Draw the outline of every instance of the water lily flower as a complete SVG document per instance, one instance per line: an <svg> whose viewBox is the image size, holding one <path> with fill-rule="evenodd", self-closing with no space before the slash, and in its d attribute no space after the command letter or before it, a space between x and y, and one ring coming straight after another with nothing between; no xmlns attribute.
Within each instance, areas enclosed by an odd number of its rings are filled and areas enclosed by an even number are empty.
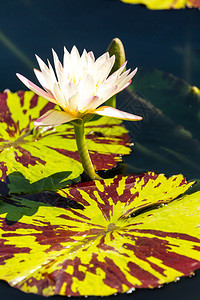
<svg viewBox="0 0 200 300"><path fill-rule="evenodd" d="M76 47L74 45L70 54L65 47L64 50L64 54L63 65L61 64L55 51L53 50L53 54L55 69L55 73L49 61L48 62L48 67L37 55L36 57L41 70L41 71L34 69L35 74L43 89L42 89L20 74L17 74L18 78L31 90L49 101L59 105L62 110L51 109L36 120L34 124L37 126L42 125L58 125L78 119L84 119L85 116L89 114L91 115L95 114L103 116L107 116L132 121L138 121L142 119L142 117L118 110L114 108L106 106L101 106L103 103L114 95L127 87L131 82L132 77L136 74L137 68L130 73L130 69L125 72L126 62L115 72L109 76L109 74L115 62L115 56L110 56L108 52L102 55L96 61L93 52L87 52L84 50L81 57Z"/></svg>
<svg viewBox="0 0 200 300"><path fill-rule="evenodd" d="M90 119L95 115L107 116L132 121L140 121L142 117L118 110L109 106L100 106L106 101L129 85L137 70L136 69L130 73L130 69L125 72L126 61L122 66L109 76L114 65L115 61L115 55L110 56L108 52L104 54L95 60L93 52L87 52L84 50L81 56L74 45L70 54L64 47L64 54L63 65L61 64L55 51L53 50L53 59L54 57L55 72L49 61L47 66L37 55L36 57L41 71L34 69L35 74L43 89L39 87L20 74L16 74L19 78L27 87L40 96L58 105L62 110L54 109L50 110L40 117L33 123L37 126L43 125L45 126L58 125L72 121L74 128L77 147L80 159L85 172L92 180L97 179L102 179L95 171L89 155L85 138L84 127L84 123ZM114 39L114 43L121 43L119 39ZM121 55L118 52L117 59Z"/></svg>

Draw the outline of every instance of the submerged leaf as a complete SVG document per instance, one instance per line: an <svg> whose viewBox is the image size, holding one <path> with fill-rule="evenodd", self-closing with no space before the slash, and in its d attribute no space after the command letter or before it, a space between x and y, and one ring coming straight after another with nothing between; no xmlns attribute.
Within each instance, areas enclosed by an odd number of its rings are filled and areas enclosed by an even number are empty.
<svg viewBox="0 0 200 300"><path fill-rule="evenodd" d="M158 175L152 172L139 176L120 176L110 179L79 184L60 191L60 196L77 201L84 209L53 207L43 203L36 201L21 198L4 200L1 206L0 228L1 232L0 249L0 278L7 281L11 285L27 292L31 292L47 296L57 294L70 296L87 295L108 295L118 292L126 292L134 288L157 287L164 283L176 280L180 276L189 275L196 269L200 267L200 192L184 196L172 201L187 190L194 183L187 183L182 175L173 176L167 179L163 174ZM12 214L15 210L18 217L18 222L12 222ZM6 222L9 216L10 223ZM35 207L34 215L32 208Z"/></svg>
<svg viewBox="0 0 200 300"><path fill-rule="evenodd" d="M7 183L9 187L10 193L19 192L19 186L16 186L16 180L21 181L21 192L34 192L49 189L49 178L53 176L62 179L59 174L63 174L67 172L67 180L73 180L78 177L83 171L79 158L75 138L73 126L69 124L65 124L55 127L45 127L35 130L33 124L34 120L47 111L55 106L55 105L40 97L31 92L21 92L15 93L0 93L0 176L0 180ZM96 170L102 170L109 169L116 166L117 162L121 161L121 155L130 154L129 141L127 131L121 124L120 120L104 117L100 119L88 122L85 127L87 143L91 158ZM52 189L64 186L56 184ZM23 184L22 178L26 180L26 185ZM41 190L41 184L43 184L43 188ZM30 187L30 191L26 190ZM40 183L36 184L37 180Z"/></svg>
<svg viewBox="0 0 200 300"><path fill-rule="evenodd" d="M190 131L195 138L200 138L200 92L198 88L190 85L186 82L178 78L171 74L166 73L156 69L154 70L144 70L139 74L135 80L134 84L130 86L130 90L132 90L144 98L151 102L155 107L159 109L167 116L171 118L175 122L180 125L184 126L184 129Z"/></svg>
<svg viewBox="0 0 200 300"><path fill-rule="evenodd" d="M134 84L120 94L118 99L122 105L122 109L141 115L143 118L143 122L134 123L129 122L126 124L131 140L135 142L134 151L134 156L128 156L125 161L130 164L130 168L129 172L135 172L140 173L152 169L159 173L163 172L169 175L179 172L187 175L189 179L199 178L200 162L200 124L199 120L200 112L200 93L198 88L190 86L188 83L170 74L157 70L148 71L143 69L135 79Z"/></svg>
<svg viewBox="0 0 200 300"><path fill-rule="evenodd" d="M122 0L123 2L131 4L143 4L147 6L147 8L156 10L167 9L179 9L187 7L191 8L193 8L191 7L200 8L200 0L167 0L163 1L159 0Z"/></svg>

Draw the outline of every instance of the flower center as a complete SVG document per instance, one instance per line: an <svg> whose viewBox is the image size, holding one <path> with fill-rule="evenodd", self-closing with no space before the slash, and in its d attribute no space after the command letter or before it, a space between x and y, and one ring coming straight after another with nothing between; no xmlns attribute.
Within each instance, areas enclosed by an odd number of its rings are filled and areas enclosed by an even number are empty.
<svg viewBox="0 0 200 300"><path fill-rule="evenodd" d="M118 229L118 225L117 227L114 223L110 223L108 226L108 228L107 232L114 231L114 230Z"/></svg>

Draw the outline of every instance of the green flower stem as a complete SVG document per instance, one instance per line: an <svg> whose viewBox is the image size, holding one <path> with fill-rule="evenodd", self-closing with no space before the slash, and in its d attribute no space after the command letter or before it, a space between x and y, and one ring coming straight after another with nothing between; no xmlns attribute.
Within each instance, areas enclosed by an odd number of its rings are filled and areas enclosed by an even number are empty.
<svg viewBox="0 0 200 300"><path fill-rule="evenodd" d="M84 123L80 124L73 122L75 133L76 142L80 159L84 169L85 173L93 180L99 179L98 180L103 179L98 175L96 174L90 158L86 143L84 131Z"/></svg>

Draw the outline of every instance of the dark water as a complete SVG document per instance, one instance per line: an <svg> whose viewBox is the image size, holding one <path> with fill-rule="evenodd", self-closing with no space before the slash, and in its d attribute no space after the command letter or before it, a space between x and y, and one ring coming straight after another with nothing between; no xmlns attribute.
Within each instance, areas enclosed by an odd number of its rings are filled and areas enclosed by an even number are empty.
<svg viewBox="0 0 200 300"><path fill-rule="evenodd" d="M7 88L15 90L24 88L15 76L16 71L24 74L31 79L35 79L31 67L37 64L34 56L35 52L44 59L52 57L51 48L55 49L61 58L64 44L70 50L74 43L81 51L84 49L93 50L97 57L104 52L113 37L119 37L125 45L128 62L130 67L155 67L161 70L169 72L194 84L199 85L200 51L200 15L197 9L173 11L152 11L145 9L141 6L133 6L116 1L106 0L78 0L74 1L62 0L53 1L49 0L10 0L1 2L0 19L1 24L0 41L1 41L0 72L1 79L0 84L0 90ZM8 42L12 44L6 46Z"/></svg>
<svg viewBox="0 0 200 300"><path fill-rule="evenodd" d="M124 4L118 1L100 0L39 0L9 0L0 2L0 20L1 24L0 35L0 91L8 88L13 91L25 88L15 75L16 71L36 82L32 69L36 65L35 53L45 60L52 57L51 48L55 49L61 58L64 44L70 50L74 43L81 52L85 48L94 51L96 58L105 51L112 38L118 37L124 42L129 67L134 68L138 66L141 73L145 69L154 68L171 73L193 85L200 86L200 11L193 9L189 9L177 11L150 11L141 6L135 6ZM130 295L121 295L109 297L109 299L129 299L133 297L137 300L144 299L192 299L199 299L200 287L199 271L192 279L186 278L177 283L171 283L160 289L150 290L139 290ZM170 166L160 164L150 156L146 157L137 150L137 144L136 149L126 161L129 166L129 171L145 170L152 169L169 175L180 171L190 178L199 178L198 163L190 167L179 160L174 160L174 164ZM153 135L149 135L149 126L142 125L132 137L136 143L144 145L153 151L163 143L162 134L157 135L160 129L158 125L152 126ZM9 287L6 283L0 282L0 300L15 299L30 300L44 299L44 297L33 295L27 295ZM124 93L118 100L122 109L124 100L129 96ZM190 130L193 134L197 126L196 121L191 124ZM187 143L181 149L187 156ZM175 124L183 126L185 119L180 120ZM199 138L195 135L195 142L199 147ZM164 115L171 120L172 116L167 113ZM169 130L168 123L166 123L166 130ZM52 299L63 299L57 296ZM162 117L160 121L164 127Z"/></svg>

